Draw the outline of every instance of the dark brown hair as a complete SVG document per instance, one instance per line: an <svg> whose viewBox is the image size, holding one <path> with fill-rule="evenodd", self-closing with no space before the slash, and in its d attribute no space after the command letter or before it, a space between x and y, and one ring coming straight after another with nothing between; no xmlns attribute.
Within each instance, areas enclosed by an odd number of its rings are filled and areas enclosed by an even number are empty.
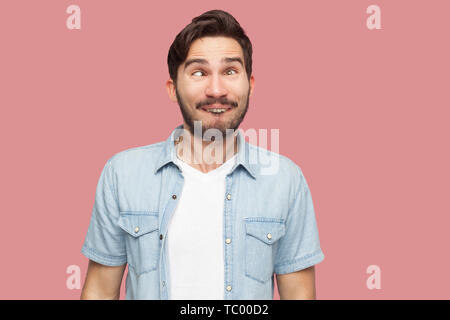
<svg viewBox="0 0 450 320"><path fill-rule="evenodd" d="M221 10L210 10L197 17L193 18L191 23L189 24L178 34L170 47L167 59L170 77L176 84L177 76L177 72L179 67L186 59L190 46L196 39L207 36L221 36L230 37L236 40L240 45L243 51L245 68L249 80L252 72L252 44L242 28L235 18L230 14Z"/></svg>

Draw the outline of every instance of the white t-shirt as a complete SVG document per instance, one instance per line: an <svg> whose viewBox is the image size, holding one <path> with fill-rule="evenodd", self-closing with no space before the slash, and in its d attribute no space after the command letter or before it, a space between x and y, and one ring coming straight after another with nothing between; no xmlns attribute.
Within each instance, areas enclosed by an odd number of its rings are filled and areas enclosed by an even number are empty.
<svg viewBox="0 0 450 320"><path fill-rule="evenodd" d="M185 299L218 300L223 300L225 287L224 282L224 248L223 225L223 211L225 196L225 177L231 170L236 160L236 154L217 168L207 173L203 173L177 158L175 162L181 168L184 179L184 185L176 209L169 223L167 236L170 284L170 299L175 300Z"/></svg>

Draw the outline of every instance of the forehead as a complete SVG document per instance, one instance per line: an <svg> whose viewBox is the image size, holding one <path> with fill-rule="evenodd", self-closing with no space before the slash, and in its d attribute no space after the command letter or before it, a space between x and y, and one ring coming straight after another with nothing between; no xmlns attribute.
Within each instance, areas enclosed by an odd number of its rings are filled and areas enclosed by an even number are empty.
<svg viewBox="0 0 450 320"><path fill-rule="evenodd" d="M186 59L191 58L197 57L201 57L206 59L211 58L211 59L224 57L225 56L240 56L243 60L243 52L241 47L239 43L234 39L229 37L224 37L219 36L215 37L204 37L197 39L193 41L188 52Z"/></svg>

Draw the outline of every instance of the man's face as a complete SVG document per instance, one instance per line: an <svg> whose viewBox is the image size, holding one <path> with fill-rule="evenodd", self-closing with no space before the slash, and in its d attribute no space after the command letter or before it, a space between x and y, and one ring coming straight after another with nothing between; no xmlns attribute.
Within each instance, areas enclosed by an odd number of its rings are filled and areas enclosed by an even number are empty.
<svg viewBox="0 0 450 320"><path fill-rule="evenodd" d="M178 102L187 128L194 134L194 121L202 121L202 136L207 129L215 128L221 131L225 138L226 129L236 130L242 121L248 108L249 98L253 90L254 80L253 76L249 80L245 69L242 49L238 42L232 38L226 37L204 37L194 41L191 45L186 60L179 66L176 87L170 79L167 83L167 88L171 99ZM220 111L216 113L212 109L225 109Z"/></svg>

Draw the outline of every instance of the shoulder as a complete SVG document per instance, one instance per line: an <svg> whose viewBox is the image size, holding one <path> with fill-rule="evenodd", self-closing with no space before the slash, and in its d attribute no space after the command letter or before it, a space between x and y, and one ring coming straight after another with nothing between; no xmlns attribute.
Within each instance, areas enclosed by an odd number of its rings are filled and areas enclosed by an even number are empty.
<svg viewBox="0 0 450 320"><path fill-rule="evenodd" d="M282 184L289 187L293 193L297 194L304 191L307 187L306 180L300 165L290 158L282 154L262 148L248 143L250 152L250 163L252 157L257 157L258 161L257 169L259 177L263 179L273 180L278 185Z"/></svg>

